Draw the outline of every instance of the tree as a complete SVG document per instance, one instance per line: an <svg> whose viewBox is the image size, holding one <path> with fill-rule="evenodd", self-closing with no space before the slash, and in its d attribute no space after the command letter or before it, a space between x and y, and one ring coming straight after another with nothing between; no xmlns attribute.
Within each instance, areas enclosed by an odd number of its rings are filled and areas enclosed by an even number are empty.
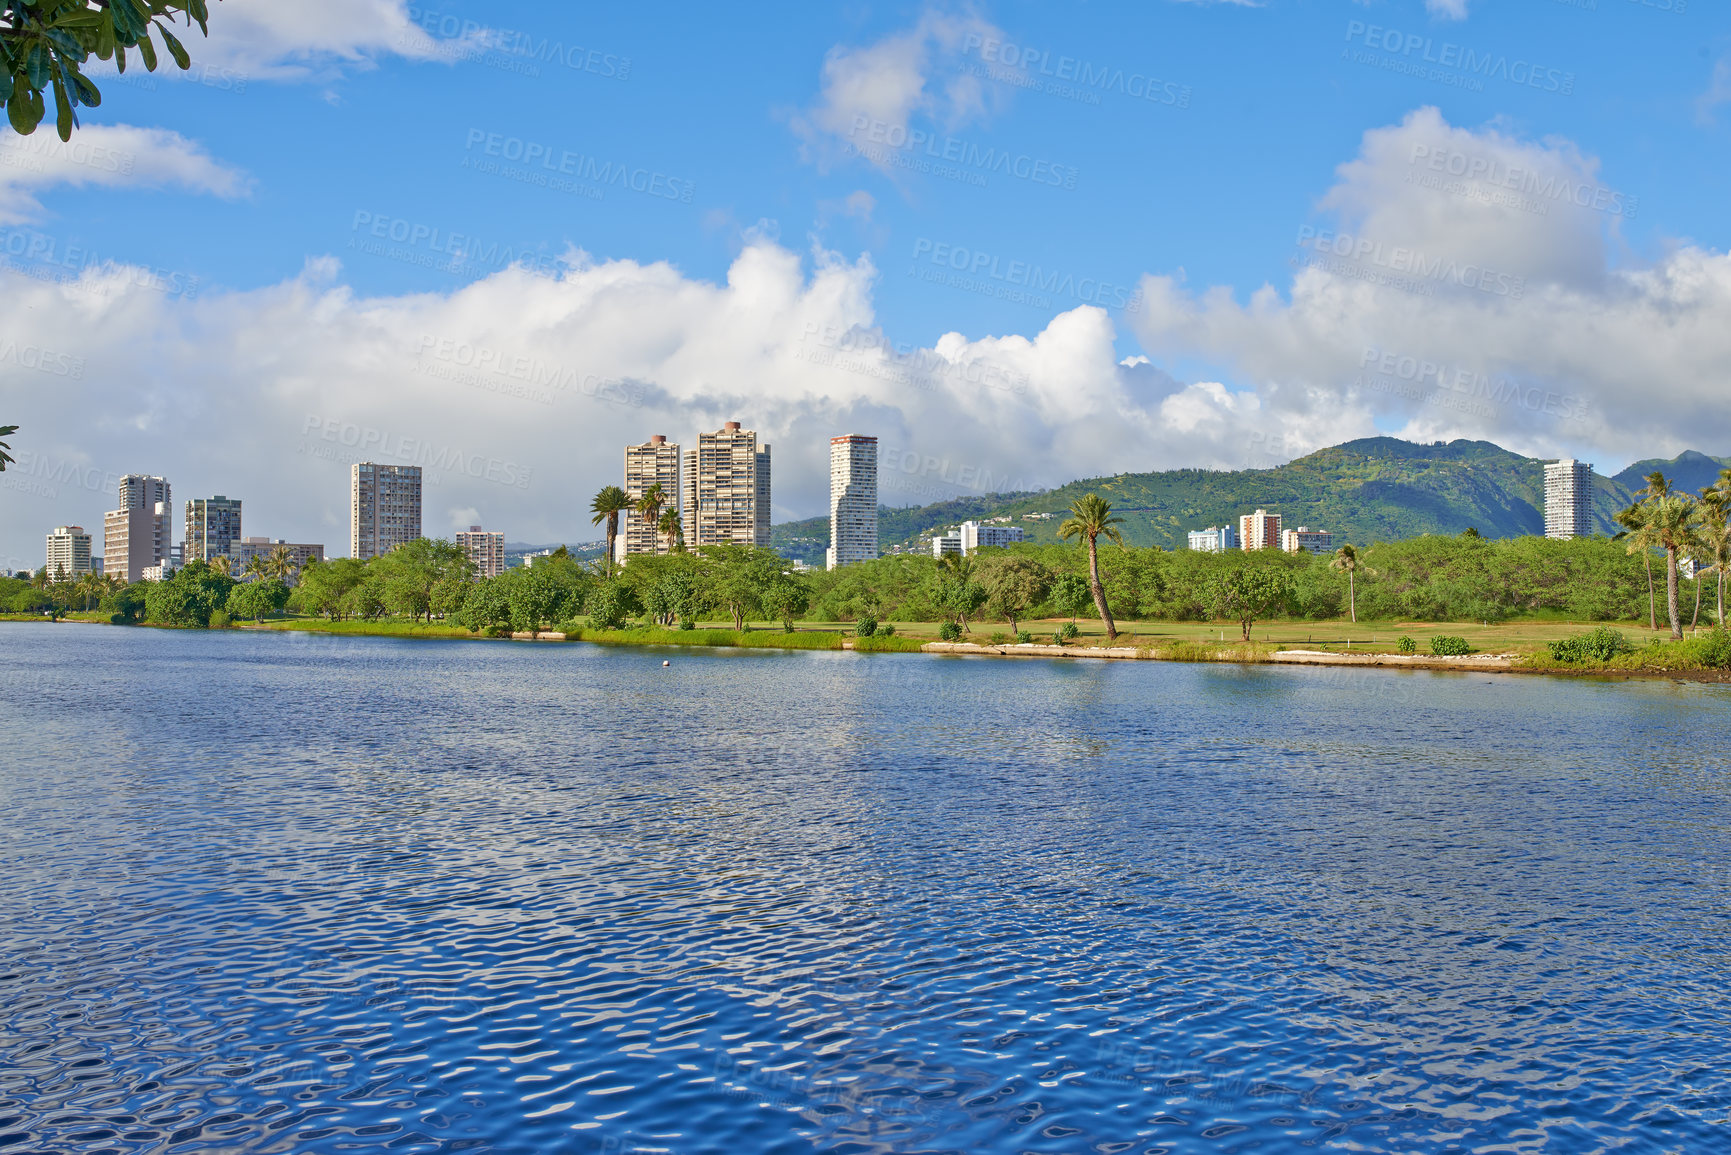
<svg viewBox="0 0 1731 1155"><path fill-rule="evenodd" d="M1353 545L1349 543L1342 545L1336 552L1330 564L1332 569L1347 573L1349 584L1349 604L1351 621L1356 623L1356 604L1355 577L1360 565L1357 551ZM1479 536L1476 531L1469 531L1475 540Z"/></svg>
<svg viewBox="0 0 1731 1155"><path fill-rule="evenodd" d="M258 620L280 611L286 605L291 592L284 582L277 578L261 578L253 582L234 585L226 601L226 609L231 618L249 620Z"/></svg>
<svg viewBox="0 0 1731 1155"><path fill-rule="evenodd" d="M1284 570L1262 565L1241 565L1216 578L1210 585L1210 606L1215 617L1239 622L1243 640L1248 642L1254 622L1268 617L1289 604L1294 592L1294 581Z"/></svg>
<svg viewBox="0 0 1731 1155"><path fill-rule="evenodd" d="M0 102L5 102L11 126L22 135L32 134L47 112L44 92L51 87L56 108L56 129L62 141L70 140L78 106L97 107L101 102L100 90L81 70L92 54L104 61L113 60L119 72L126 71L126 49L136 48L147 70L155 71L158 60L150 32L154 30L179 69L190 68L190 56L167 26L176 15L183 15L189 28L195 23L208 36L206 0L8 0L0 28L0 58L6 63L9 83L0 86Z"/></svg>
<svg viewBox="0 0 1731 1155"><path fill-rule="evenodd" d="M622 581L610 579L589 590L582 607L595 628L603 630L619 629L638 608L638 602L631 587Z"/></svg>
<svg viewBox="0 0 1731 1155"><path fill-rule="evenodd" d="M263 572L267 576L276 578L291 585L297 573L293 555L286 545L277 545L265 559Z"/></svg>
<svg viewBox="0 0 1731 1155"><path fill-rule="evenodd" d="M656 482L647 488L638 501L634 511L653 532L659 534L660 530L659 523L660 515L667 502L667 496L660 483Z"/></svg>
<svg viewBox="0 0 1731 1155"><path fill-rule="evenodd" d="M1638 502L1614 515L1614 520L1623 529L1612 539L1618 541L1630 541L1636 535L1642 533L1646 520L1646 507ZM1656 609L1656 591L1651 566L1651 551L1643 548L1642 553L1649 598L1649 629L1657 630ZM1636 552L1632 547L1629 552Z"/></svg>
<svg viewBox="0 0 1731 1155"><path fill-rule="evenodd" d="M606 572L611 575L613 566L615 542L618 532L619 514L632 508L632 501L621 487L611 485L602 488L593 500L591 505L592 525L606 522L606 549L605 562Z"/></svg>
<svg viewBox="0 0 1731 1155"><path fill-rule="evenodd" d="M450 541L422 537L399 545L373 563L383 601L395 612L409 614L417 621L424 614L431 621L433 591L440 582L452 578L466 580L474 569L465 551Z"/></svg>
<svg viewBox="0 0 1731 1155"><path fill-rule="evenodd" d="M235 584L232 579L205 561L193 560L167 580L149 584L146 596L147 611L150 621L166 625L200 628L208 627L212 615L225 608L229 595Z"/></svg>
<svg viewBox="0 0 1731 1155"><path fill-rule="evenodd" d="M348 595L366 579L365 563L353 558L340 558L325 562L313 557L301 570L298 590L299 604L315 613L321 613L333 620L340 620L343 615Z"/></svg>
<svg viewBox="0 0 1731 1155"><path fill-rule="evenodd" d="M984 605L989 596L987 590L975 580L975 563L957 554L946 554L939 561L932 582L932 601L963 631L967 630L970 617Z"/></svg>
<svg viewBox="0 0 1731 1155"><path fill-rule="evenodd" d="M1727 528L1731 515L1731 467L1722 472L1717 482L1703 490L1701 502L1702 518L1701 535L1704 548L1713 558L1712 570L1716 579L1716 614L1719 627L1724 628L1726 623L1724 601L1727 568L1731 563L1731 528Z"/></svg>
<svg viewBox="0 0 1731 1155"><path fill-rule="evenodd" d="M15 463L15 459L7 452L10 447L5 441L0 441L0 472L4 472L7 465ZM15 434L20 426L12 425L0 426L0 438Z"/></svg>
<svg viewBox="0 0 1731 1155"><path fill-rule="evenodd" d="M219 554L206 560L210 568L226 577L231 576L232 564L230 557L225 554Z"/></svg>
<svg viewBox="0 0 1731 1155"><path fill-rule="evenodd" d="M1647 500L1617 516L1621 524L1632 525L1625 534L1617 535L1627 541L1626 549L1630 553L1640 552L1649 558L1653 549L1663 550L1666 558L1666 582L1668 619L1673 640L1680 640L1683 636L1679 612L1678 581L1678 558L1697 547L1698 539L1696 532L1698 513L1694 500L1686 494L1670 494L1667 486L1657 488L1650 483ZM1622 519L1638 510L1638 516ZM1652 477L1664 481L1657 473Z"/></svg>
<svg viewBox="0 0 1731 1155"><path fill-rule="evenodd" d="M769 549L732 543L699 546L697 578L708 603L728 613L736 630L742 630L749 619L764 611L764 595L779 582L800 583L791 562Z"/></svg>
<svg viewBox="0 0 1731 1155"><path fill-rule="evenodd" d="M1077 575L1067 574L1056 579L1049 596L1053 606L1062 615L1070 616L1073 624L1080 611L1091 601L1091 594L1086 580Z"/></svg>
<svg viewBox="0 0 1731 1155"><path fill-rule="evenodd" d="M1033 559L1013 554L996 554L982 562L982 583L988 595L988 605L1009 622L1012 632L1018 632L1021 618L1047 597L1052 585L1051 571Z"/></svg>
<svg viewBox="0 0 1731 1155"><path fill-rule="evenodd" d="M264 557L255 552L248 560L241 572L242 579L260 579L266 576L268 571L268 566Z"/></svg>
<svg viewBox="0 0 1731 1155"><path fill-rule="evenodd" d="M103 598L99 606L101 611L110 614L113 622L130 624L140 619L147 611L147 592L150 583L141 582L131 583L118 582Z"/></svg>
<svg viewBox="0 0 1731 1155"><path fill-rule="evenodd" d="M1099 571L1097 537L1105 536L1123 548L1123 538L1119 529L1122 519L1112 516L1110 504L1096 494L1090 493L1076 500L1071 507L1071 516L1061 523L1058 533L1061 539L1079 538L1087 549L1089 565L1089 585L1094 602L1107 631L1108 642L1115 640L1117 635L1116 627L1108 606Z"/></svg>
<svg viewBox="0 0 1731 1155"><path fill-rule="evenodd" d="M657 531L668 540L670 551L678 553L684 552L682 519L677 509L670 507L662 513L657 523Z"/></svg>
<svg viewBox="0 0 1731 1155"><path fill-rule="evenodd" d="M466 594L462 606L450 617L454 623L475 633L485 632L490 634L508 629L512 620L510 601L499 579L488 579L475 584Z"/></svg>

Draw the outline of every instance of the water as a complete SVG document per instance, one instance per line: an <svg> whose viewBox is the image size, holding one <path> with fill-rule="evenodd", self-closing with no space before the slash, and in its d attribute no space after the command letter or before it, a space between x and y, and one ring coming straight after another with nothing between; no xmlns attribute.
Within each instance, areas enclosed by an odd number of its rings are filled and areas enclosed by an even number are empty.
<svg viewBox="0 0 1731 1155"><path fill-rule="evenodd" d="M798 653L711 653L18 625L0 629L0 1151L969 1152L1476 1151L1731 1150L1730 825L1726 687L1408 673Z"/></svg>

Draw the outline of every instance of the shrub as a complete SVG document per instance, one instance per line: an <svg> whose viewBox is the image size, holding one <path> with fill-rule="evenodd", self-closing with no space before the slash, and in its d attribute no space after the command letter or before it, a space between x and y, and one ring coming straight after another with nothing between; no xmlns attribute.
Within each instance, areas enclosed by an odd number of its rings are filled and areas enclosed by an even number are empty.
<svg viewBox="0 0 1731 1155"><path fill-rule="evenodd" d="M1063 640L1072 640L1080 636L1080 631L1076 623L1071 622L1063 625L1060 631Z"/></svg>
<svg viewBox="0 0 1731 1155"><path fill-rule="evenodd" d="M234 619L224 610L218 610L211 613L208 624L209 628L218 629L230 628Z"/></svg>
<svg viewBox="0 0 1731 1155"><path fill-rule="evenodd" d="M1548 649L1553 660L1570 663L1585 661L1608 661L1622 654L1632 652L1635 648L1620 631L1608 626L1601 626L1589 632L1572 636L1549 644Z"/></svg>
<svg viewBox="0 0 1731 1155"><path fill-rule="evenodd" d="M922 643L916 638L906 638L887 635L880 630L878 634L870 638L858 639L854 646L855 652L919 652L922 648Z"/></svg>
<svg viewBox="0 0 1731 1155"><path fill-rule="evenodd" d="M891 637L895 635L896 630L894 624L886 624L879 627L877 631L877 636L886 637Z"/></svg>
<svg viewBox="0 0 1731 1155"><path fill-rule="evenodd" d="M1408 655L1415 654L1418 646L1412 637L1402 635L1397 642L1397 648L1399 653Z"/></svg>
<svg viewBox="0 0 1731 1155"><path fill-rule="evenodd" d="M1052 643L1058 646L1062 646L1065 640L1065 636L1062 630L1057 630L1052 636Z"/></svg>
<svg viewBox="0 0 1731 1155"><path fill-rule="evenodd" d="M1694 640L1701 660L1707 665L1717 668L1731 668L1731 632L1724 628L1716 628Z"/></svg>
<svg viewBox="0 0 1731 1155"><path fill-rule="evenodd" d="M868 617L861 617L858 622L856 628L856 635L863 638L874 636L877 630L877 624L874 618Z"/></svg>
<svg viewBox="0 0 1731 1155"><path fill-rule="evenodd" d="M940 640L946 642L957 642L961 636L961 631L958 625L952 621L941 622L938 633Z"/></svg>
<svg viewBox="0 0 1731 1155"><path fill-rule="evenodd" d="M685 631L695 630L696 624L692 619L681 619L678 623L678 630Z"/></svg>
<svg viewBox="0 0 1731 1155"><path fill-rule="evenodd" d="M1017 632L1016 637L1017 644L1031 644L1033 641L1033 635L1028 631L1022 630Z"/></svg>
<svg viewBox="0 0 1731 1155"><path fill-rule="evenodd" d="M1008 635L1001 631L995 631L990 635L989 640L990 644L995 645L1004 645L1008 640Z"/></svg>
<svg viewBox="0 0 1731 1155"><path fill-rule="evenodd" d="M1463 656L1473 652L1466 639L1457 636L1439 635L1430 638L1430 649L1432 654L1436 656Z"/></svg>

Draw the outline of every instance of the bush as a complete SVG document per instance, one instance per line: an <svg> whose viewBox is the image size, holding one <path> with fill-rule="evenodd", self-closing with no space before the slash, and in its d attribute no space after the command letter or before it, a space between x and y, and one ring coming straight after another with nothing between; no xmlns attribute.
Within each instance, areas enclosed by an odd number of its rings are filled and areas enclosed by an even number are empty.
<svg viewBox="0 0 1731 1155"><path fill-rule="evenodd" d="M696 624L692 619L683 619L678 622L677 628L682 631L686 631L695 630Z"/></svg>
<svg viewBox="0 0 1731 1155"><path fill-rule="evenodd" d="M1408 655L1415 654L1418 646L1412 637L1402 635L1397 642L1397 648L1399 653Z"/></svg>
<svg viewBox="0 0 1731 1155"><path fill-rule="evenodd" d="M995 631L990 635L989 640L990 644L995 645L1004 645L1008 640L1008 635L1000 631Z"/></svg>
<svg viewBox="0 0 1731 1155"><path fill-rule="evenodd" d="M887 635L881 630L871 638L858 639L854 645L854 650L861 653L876 652L919 652L922 648L922 643L916 638L906 638Z"/></svg>
<svg viewBox="0 0 1731 1155"><path fill-rule="evenodd" d="M886 624L879 627L877 631L877 636L884 637L891 637L895 635L896 630L894 624Z"/></svg>
<svg viewBox="0 0 1731 1155"><path fill-rule="evenodd" d="M1731 668L1731 632L1724 628L1716 628L1694 640L1701 659L1707 665L1717 668Z"/></svg>
<svg viewBox="0 0 1731 1155"><path fill-rule="evenodd" d="M209 628L218 629L229 628L232 624L233 620L225 610L218 610L211 614L208 622Z"/></svg>
<svg viewBox="0 0 1731 1155"><path fill-rule="evenodd" d="M1059 646L1063 645L1065 641L1065 636L1062 630L1057 630L1052 636L1052 644Z"/></svg>
<svg viewBox="0 0 1731 1155"><path fill-rule="evenodd" d="M1547 645L1552 659L1561 662L1572 663L1590 660L1597 661L1608 661L1622 654L1632 652L1635 648L1620 631L1608 626L1601 626L1589 632L1569 637Z"/></svg>
<svg viewBox="0 0 1731 1155"><path fill-rule="evenodd" d="M868 617L863 617L858 620L856 628L856 636L865 638L874 636L877 630L877 624L874 618Z"/></svg>
<svg viewBox="0 0 1731 1155"><path fill-rule="evenodd" d="M1463 656L1473 652L1466 639L1456 636L1439 635L1430 638L1430 649L1432 654L1436 656Z"/></svg>
<svg viewBox="0 0 1731 1155"><path fill-rule="evenodd" d="M1062 640L1072 640L1080 636L1080 631L1075 622L1065 623L1059 632Z"/></svg>
<svg viewBox="0 0 1731 1155"><path fill-rule="evenodd" d="M961 636L961 631L958 625L952 621L946 621L940 624L938 633L940 641L949 642L957 642Z"/></svg>
<svg viewBox="0 0 1731 1155"><path fill-rule="evenodd" d="M1033 641L1033 636L1028 630L1017 631L1016 638L1017 643L1022 644L1031 644Z"/></svg>

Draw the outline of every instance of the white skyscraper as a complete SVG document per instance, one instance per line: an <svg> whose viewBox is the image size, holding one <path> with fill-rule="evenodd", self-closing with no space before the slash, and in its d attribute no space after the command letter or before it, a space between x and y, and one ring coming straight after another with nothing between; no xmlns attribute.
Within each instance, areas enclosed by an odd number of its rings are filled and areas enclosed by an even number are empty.
<svg viewBox="0 0 1731 1155"><path fill-rule="evenodd" d="M1594 528L1592 509L1592 464L1571 459L1566 459L1544 466L1545 492L1545 533L1548 538L1566 539L1592 535Z"/></svg>
<svg viewBox="0 0 1731 1155"><path fill-rule="evenodd" d="M826 553L827 569L878 557L877 504L877 438L860 435L848 435L831 438L831 543Z"/></svg>
<svg viewBox="0 0 1731 1155"><path fill-rule="evenodd" d="M92 568L91 535L85 532L81 526L62 526L54 529L46 538L46 567L51 578L62 573L74 577L90 572Z"/></svg>

